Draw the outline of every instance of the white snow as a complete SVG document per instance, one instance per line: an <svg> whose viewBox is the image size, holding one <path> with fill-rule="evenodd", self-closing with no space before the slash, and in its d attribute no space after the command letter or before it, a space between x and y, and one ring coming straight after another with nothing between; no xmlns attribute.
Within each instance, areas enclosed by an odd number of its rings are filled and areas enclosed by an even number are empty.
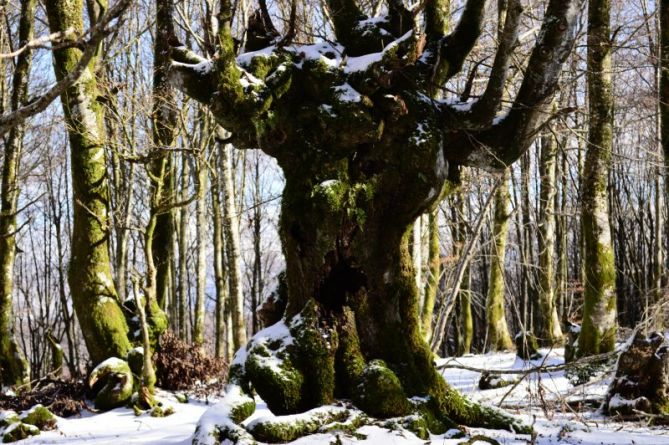
<svg viewBox="0 0 669 445"><path fill-rule="evenodd" d="M621 423L594 412L564 413L559 409L565 400L604 395L611 377L574 388L566 378L563 371L528 375L513 391L510 387L483 391L478 390L479 373L460 369L447 368L442 373L449 383L475 400L503 408L513 414L521 414L526 422L531 423L536 415L537 445L578 444L586 445L615 444L669 445L669 435L666 428L650 427L634 422ZM20 444L148 444L163 445L190 444L197 423L207 410L204 421L212 425L220 424L226 407L239 403L245 397L235 385L230 385L224 402L213 406L192 400L187 404L178 404L170 393L159 392L158 396L176 410L174 415L164 418L152 418L147 413L137 418L130 409L121 408L102 414L85 413L80 417L59 420L57 429L26 440ZM563 351L541 349L544 358L528 362L519 359L512 353L494 353L437 360L438 365L451 362L482 369L525 369L541 365L555 365L563 362ZM401 430L392 431L376 426L364 426L357 431L367 438L358 439L338 433L342 444L408 445L425 443L410 432ZM467 430L470 435L481 434L491 437L505 445L524 445L529 443L530 437L507 432L471 428ZM290 443L296 445L328 445L336 441L335 433L310 435ZM262 337L290 341L285 324L281 323L266 329ZM244 424L274 418L262 400L256 398L257 410ZM431 436L431 444L454 445L461 443L465 439L454 439L448 434Z"/></svg>
<svg viewBox="0 0 669 445"><path fill-rule="evenodd" d="M343 102L360 102L362 99L361 95L350 85L348 83L344 83L333 88L339 100Z"/></svg>

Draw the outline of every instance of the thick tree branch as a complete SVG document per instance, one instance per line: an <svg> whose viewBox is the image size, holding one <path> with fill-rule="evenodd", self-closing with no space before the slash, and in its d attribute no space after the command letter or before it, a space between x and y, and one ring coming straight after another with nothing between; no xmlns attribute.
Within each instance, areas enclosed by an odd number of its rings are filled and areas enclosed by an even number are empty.
<svg viewBox="0 0 669 445"><path fill-rule="evenodd" d="M499 119L490 129L477 131L462 130L459 135L459 142L463 148L459 153L446 153L447 157L462 164L489 169L499 169L504 168L514 162L532 142L544 120L549 116L547 109L557 87L562 65L569 55L574 43L576 21L585 0L550 0L540 33L540 37L531 54L523 81L510 111L506 117Z"/></svg>
<svg viewBox="0 0 669 445"><path fill-rule="evenodd" d="M467 0L465 7L460 20L455 30L440 41L440 59L439 63L441 67L437 68L436 72L443 72L444 79L435 78L434 80L440 83L452 77L461 71L463 65L466 58L470 53L481 34L485 9L486 0Z"/></svg>
<svg viewBox="0 0 669 445"><path fill-rule="evenodd" d="M452 107L452 113L462 128L471 129L484 129L490 127L495 116L499 110L504 94L504 87L506 83L511 58L517 39L522 8L519 0L509 0L508 9L500 37L499 46L495 57L486 89L480 99L475 102L468 110L462 112Z"/></svg>
<svg viewBox="0 0 669 445"><path fill-rule="evenodd" d="M359 43L359 36L356 30L359 21L364 20L366 17L359 8L356 0L327 0L326 4L333 22L335 35L338 41L346 47L351 55L359 55L356 50Z"/></svg>

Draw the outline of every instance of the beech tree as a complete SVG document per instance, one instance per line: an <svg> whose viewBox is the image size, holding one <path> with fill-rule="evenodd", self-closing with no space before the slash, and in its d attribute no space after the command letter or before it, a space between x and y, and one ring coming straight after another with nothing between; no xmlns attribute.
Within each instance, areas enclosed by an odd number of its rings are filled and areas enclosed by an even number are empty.
<svg viewBox="0 0 669 445"><path fill-rule="evenodd" d="M577 355L583 356L612 351L615 347L616 319L615 264L609 218L608 172L611 162L613 135L613 110L611 56L612 44L610 32L610 0L590 0L588 12L588 85L589 120L588 143L582 181L582 217L584 245L583 267L584 273L584 303L582 328L579 337Z"/></svg>
<svg viewBox="0 0 669 445"><path fill-rule="evenodd" d="M30 383L30 367L14 337L12 310L14 287L14 271L16 248L16 233L17 229L16 218L18 211L19 173L24 133L24 125L20 123L11 128L4 140L4 155L2 171L0 227L0 385L26 385ZM11 105L12 111L17 111L27 99L28 80L33 54L28 50L20 54L16 59L16 64L12 79ZM21 2L18 42L20 47L32 39L33 33L35 0L28 0Z"/></svg>
<svg viewBox="0 0 669 445"><path fill-rule="evenodd" d="M118 299L115 285L112 278L109 254L109 223L108 206L109 192L103 148L105 138L102 119L102 108L99 101L95 71L98 54L96 54L81 75L78 81L66 88L61 98L70 144L74 210L73 219L71 257L68 275L73 304L81 327L90 357L95 364L109 357L125 357L130 347L127 324ZM50 0L45 2L49 25L52 32L62 32L70 28L79 36L83 31L83 0L75 0L68 2ZM53 51L54 69L58 80L65 79L69 73L76 69L83 53L78 46L65 45ZM92 23L101 18L109 19L109 14L102 16L107 3L99 0L90 11ZM122 1L115 4L114 8L122 8L128 3Z"/></svg>
<svg viewBox="0 0 669 445"><path fill-rule="evenodd" d="M550 0L520 87L507 114L496 116L516 40L521 9L518 1L511 2L484 95L474 102L459 105L435 98L446 81L457 74L480 35L486 0L468 0L456 27L448 33L448 1L426 1L423 10L407 10L401 2L388 2L388 15L371 21L354 0L328 0L327 13L332 20L336 42L291 46L292 24L284 38L248 39L246 53L236 57L231 30L231 3L222 0L218 18L218 56L208 61L182 46L173 48L171 77L179 89L208 107L220 125L231 133L229 141L239 149L258 148L276 158L285 175L280 231L285 256L288 304L282 321L253 337L233 361L230 372L230 397L201 420L195 442L209 440L210 435L239 437L250 434L223 414L238 423L255 409L253 399L242 395L251 385L275 414L295 413L345 397L374 417L403 416L419 409L407 398L422 397L421 408L444 426L450 422L527 430L507 415L468 401L448 385L434 367L432 354L420 331L418 296L409 248L411 223L457 187L460 165L501 171L525 151L545 122L562 66L573 45L575 24L582 0Z"/></svg>

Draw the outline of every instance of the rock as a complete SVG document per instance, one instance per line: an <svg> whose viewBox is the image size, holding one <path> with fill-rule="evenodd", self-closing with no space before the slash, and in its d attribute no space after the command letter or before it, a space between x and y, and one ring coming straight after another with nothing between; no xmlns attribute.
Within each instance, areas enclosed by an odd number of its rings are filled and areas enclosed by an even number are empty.
<svg viewBox="0 0 669 445"><path fill-rule="evenodd" d="M32 436L39 435L41 431L36 426L21 422L17 422L10 425L4 432L2 436L2 442L7 443L14 442L25 439Z"/></svg>
<svg viewBox="0 0 669 445"><path fill-rule="evenodd" d="M21 415L21 422L38 427L41 431L51 430L56 427L57 419L55 415L47 408L40 404L33 407Z"/></svg>
<svg viewBox="0 0 669 445"><path fill-rule="evenodd" d="M536 338L531 332L527 331L519 331L514 338L517 354L518 357L524 360L534 360L542 357L538 350L538 343Z"/></svg>
<svg viewBox="0 0 669 445"><path fill-rule="evenodd" d="M96 409L105 410L109 410L127 403L133 395L133 375L127 362L118 358L112 357L99 364L91 373L88 380L89 387L94 395L95 405Z"/></svg>
<svg viewBox="0 0 669 445"><path fill-rule="evenodd" d="M130 369L135 376L141 377L144 363L144 351L142 347L135 347L128 352L127 359L128 364Z"/></svg>
<svg viewBox="0 0 669 445"><path fill-rule="evenodd" d="M488 372L483 372L481 375L478 386L482 390L496 389L506 387L517 383L518 379L514 379L510 380L504 379L501 375Z"/></svg>
<svg viewBox="0 0 669 445"><path fill-rule="evenodd" d="M607 414L634 415L636 411L662 415L669 414L669 343L661 333L656 332L647 337L638 331L631 342L621 354L618 361L615 377L609 388L602 410Z"/></svg>

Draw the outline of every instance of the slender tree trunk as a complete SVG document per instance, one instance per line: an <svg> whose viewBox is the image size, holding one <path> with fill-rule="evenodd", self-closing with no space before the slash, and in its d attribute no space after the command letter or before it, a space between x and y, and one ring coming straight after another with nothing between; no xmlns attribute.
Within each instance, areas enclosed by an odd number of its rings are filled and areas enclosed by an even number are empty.
<svg viewBox="0 0 669 445"><path fill-rule="evenodd" d="M539 300L541 307L541 329L538 336L548 345L558 345L562 339L562 332L556 304L556 295L554 286L555 216L556 166L556 137L548 131L541 139L540 174L540 214L538 239L539 261L538 273L539 279Z"/></svg>
<svg viewBox="0 0 669 445"><path fill-rule="evenodd" d="M458 355L470 354L474 333L474 327L471 301L470 278L470 266L467 264L458 295L460 312L460 335L458 349ZM465 217L465 212L466 208L465 203L466 197L462 191L459 191L456 200L453 211L454 219L456 226L455 232L458 238L454 240L455 244L454 254L461 262L464 251L464 248L468 234L468 223Z"/></svg>
<svg viewBox="0 0 669 445"><path fill-rule="evenodd" d="M108 210L109 190L106 178L102 109L97 100L98 95L94 69L96 62L92 62L75 84L69 87L61 97L70 141L74 209L69 280L73 301L92 362L97 363L111 356L125 357L130 345L127 334L127 324L120 306L111 273L109 253L109 221ZM51 32L63 32L71 27L80 35L83 31L83 5L81 0L74 0L68 3L52 1L45 2ZM82 51L74 45L54 50L54 66L57 79L61 79L76 66ZM100 0L100 4L103 8L106 2Z"/></svg>
<svg viewBox="0 0 669 445"><path fill-rule="evenodd" d="M214 260L214 272L216 292L215 317L215 353L216 357L223 357L225 353L225 341L226 337L225 324L225 311L228 305L229 293L229 289L227 279L227 272L225 266L225 248L223 234L222 209L221 196L220 175L211 170L211 197L213 213L213 238ZM217 144L214 158L214 163L218 165L221 147Z"/></svg>
<svg viewBox="0 0 669 445"><path fill-rule="evenodd" d="M660 31L659 46L660 57L659 64L659 104L660 126L659 131L664 159L664 200L665 206L669 204L669 0L659 0L659 33ZM664 259L665 262L669 261L669 221L665 221L664 230L665 251L667 254ZM669 217L669 211L665 214ZM663 267L668 266L665 263Z"/></svg>
<svg viewBox="0 0 669 445"><path fill-rule="evenodd" d="M232 159L232 147L227 143L222 149L222 155L220 173L223 179L224 228L227 259L229 273L230 291L230 303L232 327L232 338L235 351L246 343L246 330L244 312L244 302L241 273L240 242L238 217L236 211Z"/></svg>
<svg viewBox="0 0 669 445"><path fill-rule="evenodd" d="M428 265L421 316L421 324L423 334L427 342L430 342L432 335L432 324L433 314L439 288L441 272L441 264L439 234L438 215L438 208L428 215L429 244L428 251Z"/></svg>
<svg viewBox="0 0 669 445"><path fill-rule="evenodd" d="M169 0L156 0L156 36L154 44L153 111L153 150L157 151L159 156L149 164L151 183L151 189L156 206L151 208L151 212L155 214L156 222L151 247L153 259L156 269L155 283L157 304L159 308L165 308L171 286L171 269L174 253L174 221L173 212L168 209L174 193L174 187L172 159L169 149L175 143L177 123L176 97L173 89L170 85L167 76L171 61L170 56L170 43L175 35L173 21L174 2ZM148 321L154 330L153 313L147 310Z"/></svg>
<svg viewBox="0 0 669 445"><path fill-rule="evenodd" d="M206 248L207 244L206 237L206 199L207 179L208 175L205 163L204 145L200 153L200 158L195 162L194 175L197 188L196 217L197 257L196 276L197 280L196 287L196 292L195 313L193 329L193 341L196 346L204 346L205 322L206 277Z"/></svg>
<svg viewBox="0 0 669 445"><path fill-rule="evenodd" d="M11 129L5 141L0 202L0 313L0 385L30 385L30 367L14 337L13 299L14 287L14 269L16 249L16 240L19 185L19 174L24 132L24 125L20 124ZM11 110L17 110L27 99L28 80L32 55L31 51L25 51L17 57L12 81ZM26 0L21 2L18 45L22 46L32 39L36 0Z"/></svg>
<svg viewBox="0 0 669 445"><path fill-rule="evenodd" d="M259 323L257 309L262 300L263 289L264 285L262 271L262 266L261 243L262 239L261 232L261 220L262 218L261 207L260 172L259 168L260 158L256 155L255 162L253 202L253 241L254 255L252 285L252 300L251 304L252 314L252 334L255 334L259 329Z"/></svg>
<svg viewBox="0 0 669 445"><path fill-rule="evenodd" d="M510 216L509 207L510 196L509 191L509 171L506 169L502 183L496 191L493 224L493 248L486 305L486 316L490 349L494 351L513 349L513 342L509 333L505 312L505 254L507 242L509 220Z"/></svg>
<svg viewBox="0 0 669 445"><path fill-rule="evenodd" d="M611 351L615 348L616 321L615 264L609 220L608 173L611 161L613 122L613 103L611 78L610 0L591 0L588 11L588 70L589 112L590 119L586 160L583 173L582 192L582 216L584 243L584 256L583 261L585 294L584 299L583 322L579 340L577 356L586 356Z"/></svg>
<svg viewBox="0 0 669 445"><path fill-rule="evenodd" d="M189 281L188 276L188 206L184 205L180 209L179 238L179 284L177 298L178 328L179 336L182 340L186 340L187 336L186 315L186 309L188 298ZM188 192L189 179L187 154L183 152L182 161L180 201L184 203L187 198Z"/></svg>

